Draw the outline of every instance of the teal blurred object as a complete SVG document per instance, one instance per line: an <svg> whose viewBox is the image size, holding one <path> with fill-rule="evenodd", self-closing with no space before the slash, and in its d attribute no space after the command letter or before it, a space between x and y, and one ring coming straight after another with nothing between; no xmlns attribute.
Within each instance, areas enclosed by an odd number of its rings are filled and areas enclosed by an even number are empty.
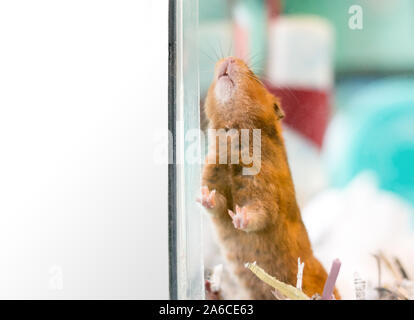
<svg viewBox="0 0 414 320"><path fill-rule="evenodd" d="M209 22L219 20L223 20L229 17L230 13L229 5L229 1L225 0L199 0L199 20L201 23L205 21Z"/></svg>
<svg viewBox="0 0 414 320"><path fill-rule="evenodd" d="M371 72L380 71L384 72L414 70L414 1L410 0L355 0L351 1L319 0L283 0L283 14L313 14L325 17L334 24L336 35L336 70L342 72ZM358 5L362 8L363 18L363 30L353 30L347 25L352 14L348 13L349 9L352 5Z"/></svg>
<svg viewBox="0 0 414 320"><path fill-rule="evenodd" d="M335 100L334 106L336 110L342 110L349 106L349 102L356 93L364 89L368 85L373 82L378 80L378 75L377 77L373 76L354 76L350 77L347 77L337 80L335 86L335 90L334 94Z"/></svg>
<svg viewBox="0 0 414 320"><path fill-rule="evenodd" d="M343 187L352 180L355 176L363 171L368 170L375 173L380 187L398 194L414 205L414 78L389 78L375 81L356 93L349 101L349 105L336 114L328 129L324 146L324 155L330 174L332 184L337 187Z"/></svg>

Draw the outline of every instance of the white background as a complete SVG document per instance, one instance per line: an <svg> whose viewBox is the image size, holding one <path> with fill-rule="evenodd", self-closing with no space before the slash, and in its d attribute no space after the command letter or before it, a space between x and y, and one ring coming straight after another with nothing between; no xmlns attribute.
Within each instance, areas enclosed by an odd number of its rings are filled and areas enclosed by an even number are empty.
<svg viewBox="0 0 414 320"><path fill-rule="evenodd" d="M168 4L166 0L104 1L78 0L64 1L2 1L0 5L0 298L168 298L167 197L167 166L154 164L153 157L155 130L167 128Z"/></svg>

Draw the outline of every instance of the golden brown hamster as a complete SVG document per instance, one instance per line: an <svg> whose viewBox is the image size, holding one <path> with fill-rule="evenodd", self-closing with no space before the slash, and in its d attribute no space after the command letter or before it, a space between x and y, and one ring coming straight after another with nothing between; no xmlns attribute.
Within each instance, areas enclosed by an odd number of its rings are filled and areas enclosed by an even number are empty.
<svg viewBox="0 0 414 320"><path fill-rule="evenodd" d="M214 79L210 87L205 101L204 110L209 122L210 139L208 152L203 170L201 196L198 200L205 208L211 217L221 246L240 287L249 299L274 299L271 288L259 279L249 270L244 267L245 262L255 262L267 272L278 279L292 285L296 285L297 275L297 262L298 256L305 264L303 275L303 291L308 295L321 294L328 275L319 261L314 257L308 235L302 220L287 159L280 120L284 116L279 101L270 93L242 60L232 57L228 57L217 62ZM248 129L249 143L247 147L248 155L253 159L249 164L240 156L246 146L241 142L242 130ZM224 143L216 135L220 129L228 134ZM260 145L260 156L255 155L254 142ZM230 145L235 141L240 142L240 148L236 150ZM260 137L254 136L253 129L260 129ZM257 172L247 172L254 168ZM339 298L338 291L334 295Z"/></svg>

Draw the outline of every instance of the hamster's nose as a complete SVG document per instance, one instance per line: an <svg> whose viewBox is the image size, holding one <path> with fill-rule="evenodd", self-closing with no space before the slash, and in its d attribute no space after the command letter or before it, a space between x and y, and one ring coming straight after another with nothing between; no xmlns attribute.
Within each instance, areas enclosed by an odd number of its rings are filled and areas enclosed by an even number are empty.
<svg viewBox="0 0 414 320"><path fill-rule="evenodd" d="M219 65L218 64L217 75L217 79L225 75L228 76L233 73L233 71L236 67L236 58L232 57L228 57L228 58L223 59Z"/></svg>

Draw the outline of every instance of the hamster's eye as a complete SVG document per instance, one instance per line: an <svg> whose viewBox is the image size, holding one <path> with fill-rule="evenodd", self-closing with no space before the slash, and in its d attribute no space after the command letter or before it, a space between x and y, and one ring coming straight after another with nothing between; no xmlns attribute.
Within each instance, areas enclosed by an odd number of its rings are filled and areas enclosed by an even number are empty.
<svg viewBox="0 0 414 320"><path fill-rule="evenodd" d="M280 108L279 103L274 103L274 105L273 106L275 111L278 118L278 120L284 119L285 115L282 109Z"/></svg>

